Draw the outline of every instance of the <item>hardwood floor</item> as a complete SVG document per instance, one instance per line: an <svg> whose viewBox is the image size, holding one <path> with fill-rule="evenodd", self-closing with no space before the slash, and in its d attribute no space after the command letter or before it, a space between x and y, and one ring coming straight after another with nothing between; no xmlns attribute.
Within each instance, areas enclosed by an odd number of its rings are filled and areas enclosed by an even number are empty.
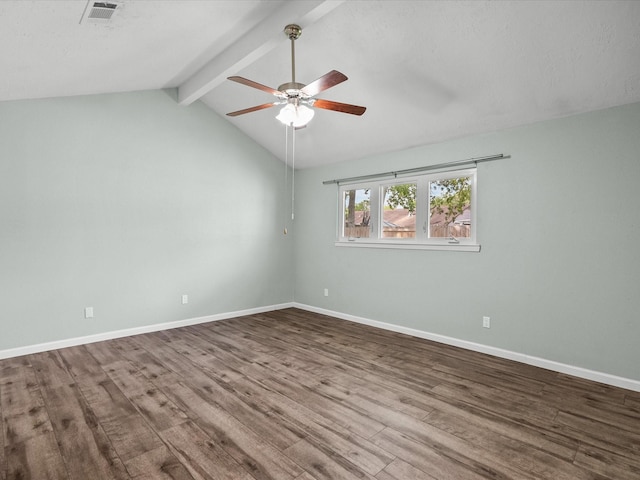
<svg viewBox="0 0 640 480"><path fill-rule="evenodd" d="M0 480L27 479L134 479L314 480L337 479L400 480L542 479L557 480L606 479L640 479L640 394L448 346L293 309L257 315L53 351L0 361Z"/></svg>

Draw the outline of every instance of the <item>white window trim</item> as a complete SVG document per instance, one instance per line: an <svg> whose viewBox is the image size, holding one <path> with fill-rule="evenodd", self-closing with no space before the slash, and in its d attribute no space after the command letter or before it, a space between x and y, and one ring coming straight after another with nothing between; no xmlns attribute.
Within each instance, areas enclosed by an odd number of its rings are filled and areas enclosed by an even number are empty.
<svg viewBox="0 0 640 480"><path fill-rule="evenodd" d="M341 184L338 190L338 212L336 238L335 246L344 247L425 250L459 251L480 252L481 246L477 240L478 215L477 190L477 168L461 169L403 177L399 176L392 180L368 181ZM430 181L466 176L471 177L471 212L472 236L468 238L456 238L455 242L445 238L426 238L422 232L424 226L428 224L430 211L416 208L416 238L402 240L381 238L382 224L381 214L382 202L380 198L382 188L389 185L401 183L418 183L418 192L416 196L416 204L429 202L424 196L428 196L428 186ZM375 238L353 238L341 237L344 224L344 192L352 189L370 189L371 193L370 227L375 230Z"/></svg>
<svg viewBox="0 0 640 480"><path fill-rule="evenodd" d="M383 242L377 242L360 240L358 241L336 241L334 246L339 247L373 248L384 249L395 249L418 250L462 251L469 252L479 252L481 249L481 245L475 243L463 244L431 244L412 242L403 242L403 243L387 241Z"/></svg>

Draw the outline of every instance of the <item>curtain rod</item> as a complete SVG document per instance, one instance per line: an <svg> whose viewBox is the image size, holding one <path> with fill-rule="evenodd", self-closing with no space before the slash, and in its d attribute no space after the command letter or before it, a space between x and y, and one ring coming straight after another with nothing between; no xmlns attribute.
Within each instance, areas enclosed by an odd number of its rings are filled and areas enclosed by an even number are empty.
<svg viewBox="0 0 640 480"><path fill-rule="evenodd" d="M323 181L323 185L334 184L349 183L359 181L392 176L393 177L400 175L415 173L451 167L472 164L476 164L482 162L510 158L510 155L500 154L485 156L443 163L427 166L388 172L375 174L352 177L331 180Z"/></svg>

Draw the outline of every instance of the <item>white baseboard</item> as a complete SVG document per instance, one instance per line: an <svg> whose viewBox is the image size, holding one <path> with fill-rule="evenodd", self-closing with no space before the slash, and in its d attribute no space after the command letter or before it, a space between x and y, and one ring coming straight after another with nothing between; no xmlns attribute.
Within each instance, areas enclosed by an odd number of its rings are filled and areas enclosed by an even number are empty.
<svg viewBox="0 0 640 480"><path fill-rule="evenodd" d="M640 392L640 381L617 376L557 362L529 355L441 335L352 315L294 302L291 306L304 310L354 322L430 340L441 343L503 358L561 373L630 390Z"/></svg>
<svg viewBox="0 0 640 480"><path fill-rule="evenodd" d="M3 350L0 350L0 359L4 359L63 348L93 343L101 341L176 328L221 320L243 316L267 312L293 307L294 303L279 304L211 315L182 320L107 332L86 336L50 342L15 348Z"/></svg>
<svg viewBox="0 0 640 480"><path fill-rule="evenodd" d="M635 391L640 392L640 381L617 376L557 362L524 354L415 329L392 324L325 309L295 302L285 303L176 321L131 328L62 340L9 349L0 350L0 360L24 355L130 336L210 322L290 308L296 308L337 318L409 335L502 358L512 360L565 374Z"/></svg>

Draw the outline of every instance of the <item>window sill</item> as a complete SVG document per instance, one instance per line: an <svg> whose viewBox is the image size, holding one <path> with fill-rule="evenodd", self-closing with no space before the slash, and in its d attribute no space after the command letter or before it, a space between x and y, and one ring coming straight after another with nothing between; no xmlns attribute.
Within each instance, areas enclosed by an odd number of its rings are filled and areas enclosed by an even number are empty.
<svg viewBox="0 0 640 480"><path fill-rule="evenodd" d="M417 243L395 242L383 241L377 242L357 240L355 241L336 241L334 246L339 247L374 248L391 249L422 250L456 251L479 252L481 248L480 244L435 244Z"/></svg>

